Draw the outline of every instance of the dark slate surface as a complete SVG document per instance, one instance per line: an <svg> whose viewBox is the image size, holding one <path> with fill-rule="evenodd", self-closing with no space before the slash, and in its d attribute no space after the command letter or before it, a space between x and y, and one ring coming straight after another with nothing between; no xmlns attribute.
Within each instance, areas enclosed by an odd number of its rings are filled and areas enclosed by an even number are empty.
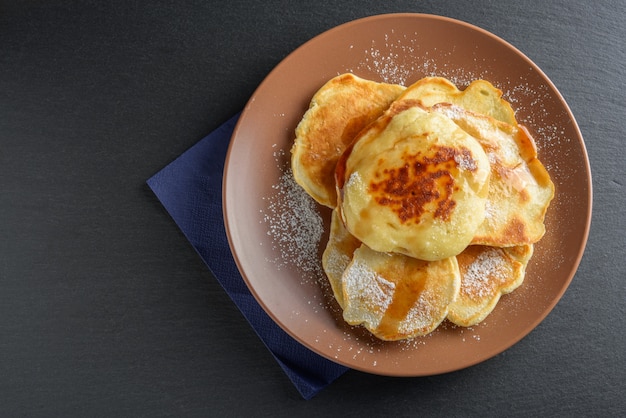
<svg viewBox="0 0 626 418"><path fill-rule="evenodd" d="M0 416L460 416L519 415L568 416L577 411L586 416L613 416L626 413L626 325L626 296L625 147L626 2L430 1L257 2L167 1L32 1L0 1ZM594 214L588 245L577 275L554 311L533 332L509 350L484 363L458 372L426 378L390 378L349 371L309 401L304 401L146 184L146 180L244 107L253 90L282 58L306 41L329 28L359 17L388 12L417 12L438 14L464 20L497 34L524 52L545 71L567 100L583 132L593 170Z"/></svg>

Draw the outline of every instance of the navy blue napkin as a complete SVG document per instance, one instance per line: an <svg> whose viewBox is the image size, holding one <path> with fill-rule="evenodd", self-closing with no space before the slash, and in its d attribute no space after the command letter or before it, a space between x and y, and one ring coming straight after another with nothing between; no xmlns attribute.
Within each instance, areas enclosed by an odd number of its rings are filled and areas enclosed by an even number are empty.
<svg viewBox="0 0 626 418"><path fill-rule="evenodd" d="M309 399L345 372L347 368L321 357L300 344L279 327L260 306L249 291L238 270L229 247L222 216L222 181L225 159L230 139L239 115L230 119L148 180L147 183L211 271L243 314L304 398Z"/></svg>

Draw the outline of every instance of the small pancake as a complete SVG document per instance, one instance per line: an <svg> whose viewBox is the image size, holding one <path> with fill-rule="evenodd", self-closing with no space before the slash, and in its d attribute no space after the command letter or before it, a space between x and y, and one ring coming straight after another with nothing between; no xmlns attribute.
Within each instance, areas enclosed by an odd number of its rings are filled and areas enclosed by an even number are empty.
<svg viewBox="0 0 626 418"><path fill-rule="evenodd" d="M361 245L361 242L351 235L345 228L339 217L338 211L336 208L332 213L331 218L330 233L328 242L322 257L322 265L330 284L335 298L341 308L344 307L343 293L341 279L343 273L351 261L355 250Z"/></svg>
<svg viewBox="0 0 626 418"><path fill-rule="evenodd" d="M526 267L533 252L533 245L528 245L503 248L472 245L456 257L461 275L461 286L459 294L449 308L448 319L455 324L466 327L476 325L485 319L493 310L503 294L510 293L521 285L524 279Z"/></svg>
<svg viewBox="0 0 626 418"><path fill-rule="evenodd" d="M480 144L448 118L436 112L428 112L414 101L399 101L394 103L386 113L362 132L338 162L336 171L340 213L346 227L351 234L374 250L382 252L394 252L429 261L444 259L460 253L472 240L478 227L483 224L490 172L489 162Z"/></svg>
<svg viewBox="0 0 626 418"><path fill-rule="evenodd" d="M426 107L430 107L438 103L451 103L474 112L487 115L506 123L516 125L515 113L510 104L502 98L502 92L486 80L475 80L461 92L453 83L443 77L426 77L409 86L397 100L418 100Z"/></svg>
<svg viewBox="0 0 626 418"><path fill-rule="evenodd" d="M296 181L303 189L319 203L332 208L336 206L336 191L334 181L334 171L337 160L359 131L381 115L405 88L399 85L380 83L360 78L351 74L343 74L330 80L315 93L307 110L296 129L296 138L291 150L292 154L291 162L293 174Z"/></svg>
<svg viewBox="0 0 626 418"><path fill-rule="evenodd" d="M352 325L363 325L378 338L391 341L405 339L425 335L433 331L448 315L448 307L458 294L460 286L460 276L457 262L455 257L432 262L427 262L399 254L379 253L363 245L354 252L354 258L343 274L342 281L345 307L343 313L344 320Z"/></svg>
<svg viewBox="0 0 626 418"><path fill-rule="evenodd" d="M554 195L554 186L547 171L537 157L537 151L534 141L526 129L521 125L512 125L498 121L488 116L477 114L449 104L437 104L431 109L449 117L460 127L478 140L486 153L490 162L491 172L485 219L477 231L471 243L498 246L511 246L535 243L541 239L545 232L544 218L548 207Z"/></svg>

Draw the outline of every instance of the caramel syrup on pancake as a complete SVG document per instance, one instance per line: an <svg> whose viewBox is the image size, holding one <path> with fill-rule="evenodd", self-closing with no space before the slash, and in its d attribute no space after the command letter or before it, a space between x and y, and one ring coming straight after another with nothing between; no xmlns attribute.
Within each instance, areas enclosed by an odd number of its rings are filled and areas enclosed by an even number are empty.
<svg viewBox="0 0 626 418"><path fill-rule="evenodd" d="M378 272L384 277L397 277L402 279L396 281L391 303L388 306L377 328L378 332L382 335L390 337L397 335L399 332L399 324L406 319L409 313L418 301L424 290L426 278L424 273L427 263L420 260L413 260L414 268L415 272L409 272L404 269L400 270L391 265L384 271Z"/></svg>

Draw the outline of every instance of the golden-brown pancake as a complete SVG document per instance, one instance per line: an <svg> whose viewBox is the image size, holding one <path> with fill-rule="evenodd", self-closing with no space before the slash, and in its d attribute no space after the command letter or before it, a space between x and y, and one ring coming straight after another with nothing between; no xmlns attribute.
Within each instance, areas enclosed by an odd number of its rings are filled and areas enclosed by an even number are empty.
<svg viewBox="0 0 626 418"><path fill-rule="evenodd" d="M343 318L351 325L363 325L377 337L383 340L399 340L429 334L448 316L448 307L458 294L460 286L460 276L456 257L430 262L424 261L398 254L376 252L363 245L354 252L354 258L343 274L342 280L344 299Z"/></svg>
<svg viewBox="0 0 626 418"><path fill-rule="evenodd" d="M476 245L472 245L456 257L461 275L461 286L458 296L450 305L447 319L456 324L465 327L476 325L481 322L492 312L502 295L511 292L520 286L524 279L526 267L533 252L533 245L527 245L503 248Z"/></svg>
<svg viewBox="0 0 626 418"><path fill-rule="evenodd" d="M376 251L398 253L424 260L439 260L459 254L470 242L484 219L490 172L489 161L480 144L448 118L436 112L426 111L414 101L396 101L384 115L359 134L337 165L337 183L341 216L348 231L358 239Z"/></svg>
<svg viewBox="0 0 626 418"><path fill-rule="evenodd" d="M534 141L525 128L521 125L511 125L487 116L474 113L450 104L437 104L431 109L449 117L460 127L478 140L488 156L491 169L491 175L484 222L478 229L471 243L498 246L510 246L534 243L541 239L545 232L544 218L548 207L554 195L554 186L547 171L538 158Z"/></svg>
<svg viewBox="0 0 626 418"><path fill-rule="evenodd" d="M329 240L322 256L322 265L330 283L335 298L341 308L344 308L343 293L341 279L343 273L351 261L355 250L361 245L361 242L351 235L345 228L339 217L337 208L332 211Z"/></svg>
<svg viewBox="0 0 626 418"><path fill-rule="evenodd" d="M484 114L506 123L516 125L515 113L510 104L502 98L502 92L486 80L475 80L461 92L451 81L441 77L426 77L409 86L400 96L397 100L419 100L425 107L430 107L438 103L447 103L454 104L477 113Z"/></svg>
<svg viewBox="0 0 626 418"><path fill-rule="evenodd" d="M381 115L390 104L405 88L399 85L380 83L360 78L352 74L343 74L330 80L315 93L307 110L297 127L291 162L293 174L296 181L305 191L321 204L333 208L336 204L336 192L334 180L334 171L337 160L358 132Z"/></svg>

